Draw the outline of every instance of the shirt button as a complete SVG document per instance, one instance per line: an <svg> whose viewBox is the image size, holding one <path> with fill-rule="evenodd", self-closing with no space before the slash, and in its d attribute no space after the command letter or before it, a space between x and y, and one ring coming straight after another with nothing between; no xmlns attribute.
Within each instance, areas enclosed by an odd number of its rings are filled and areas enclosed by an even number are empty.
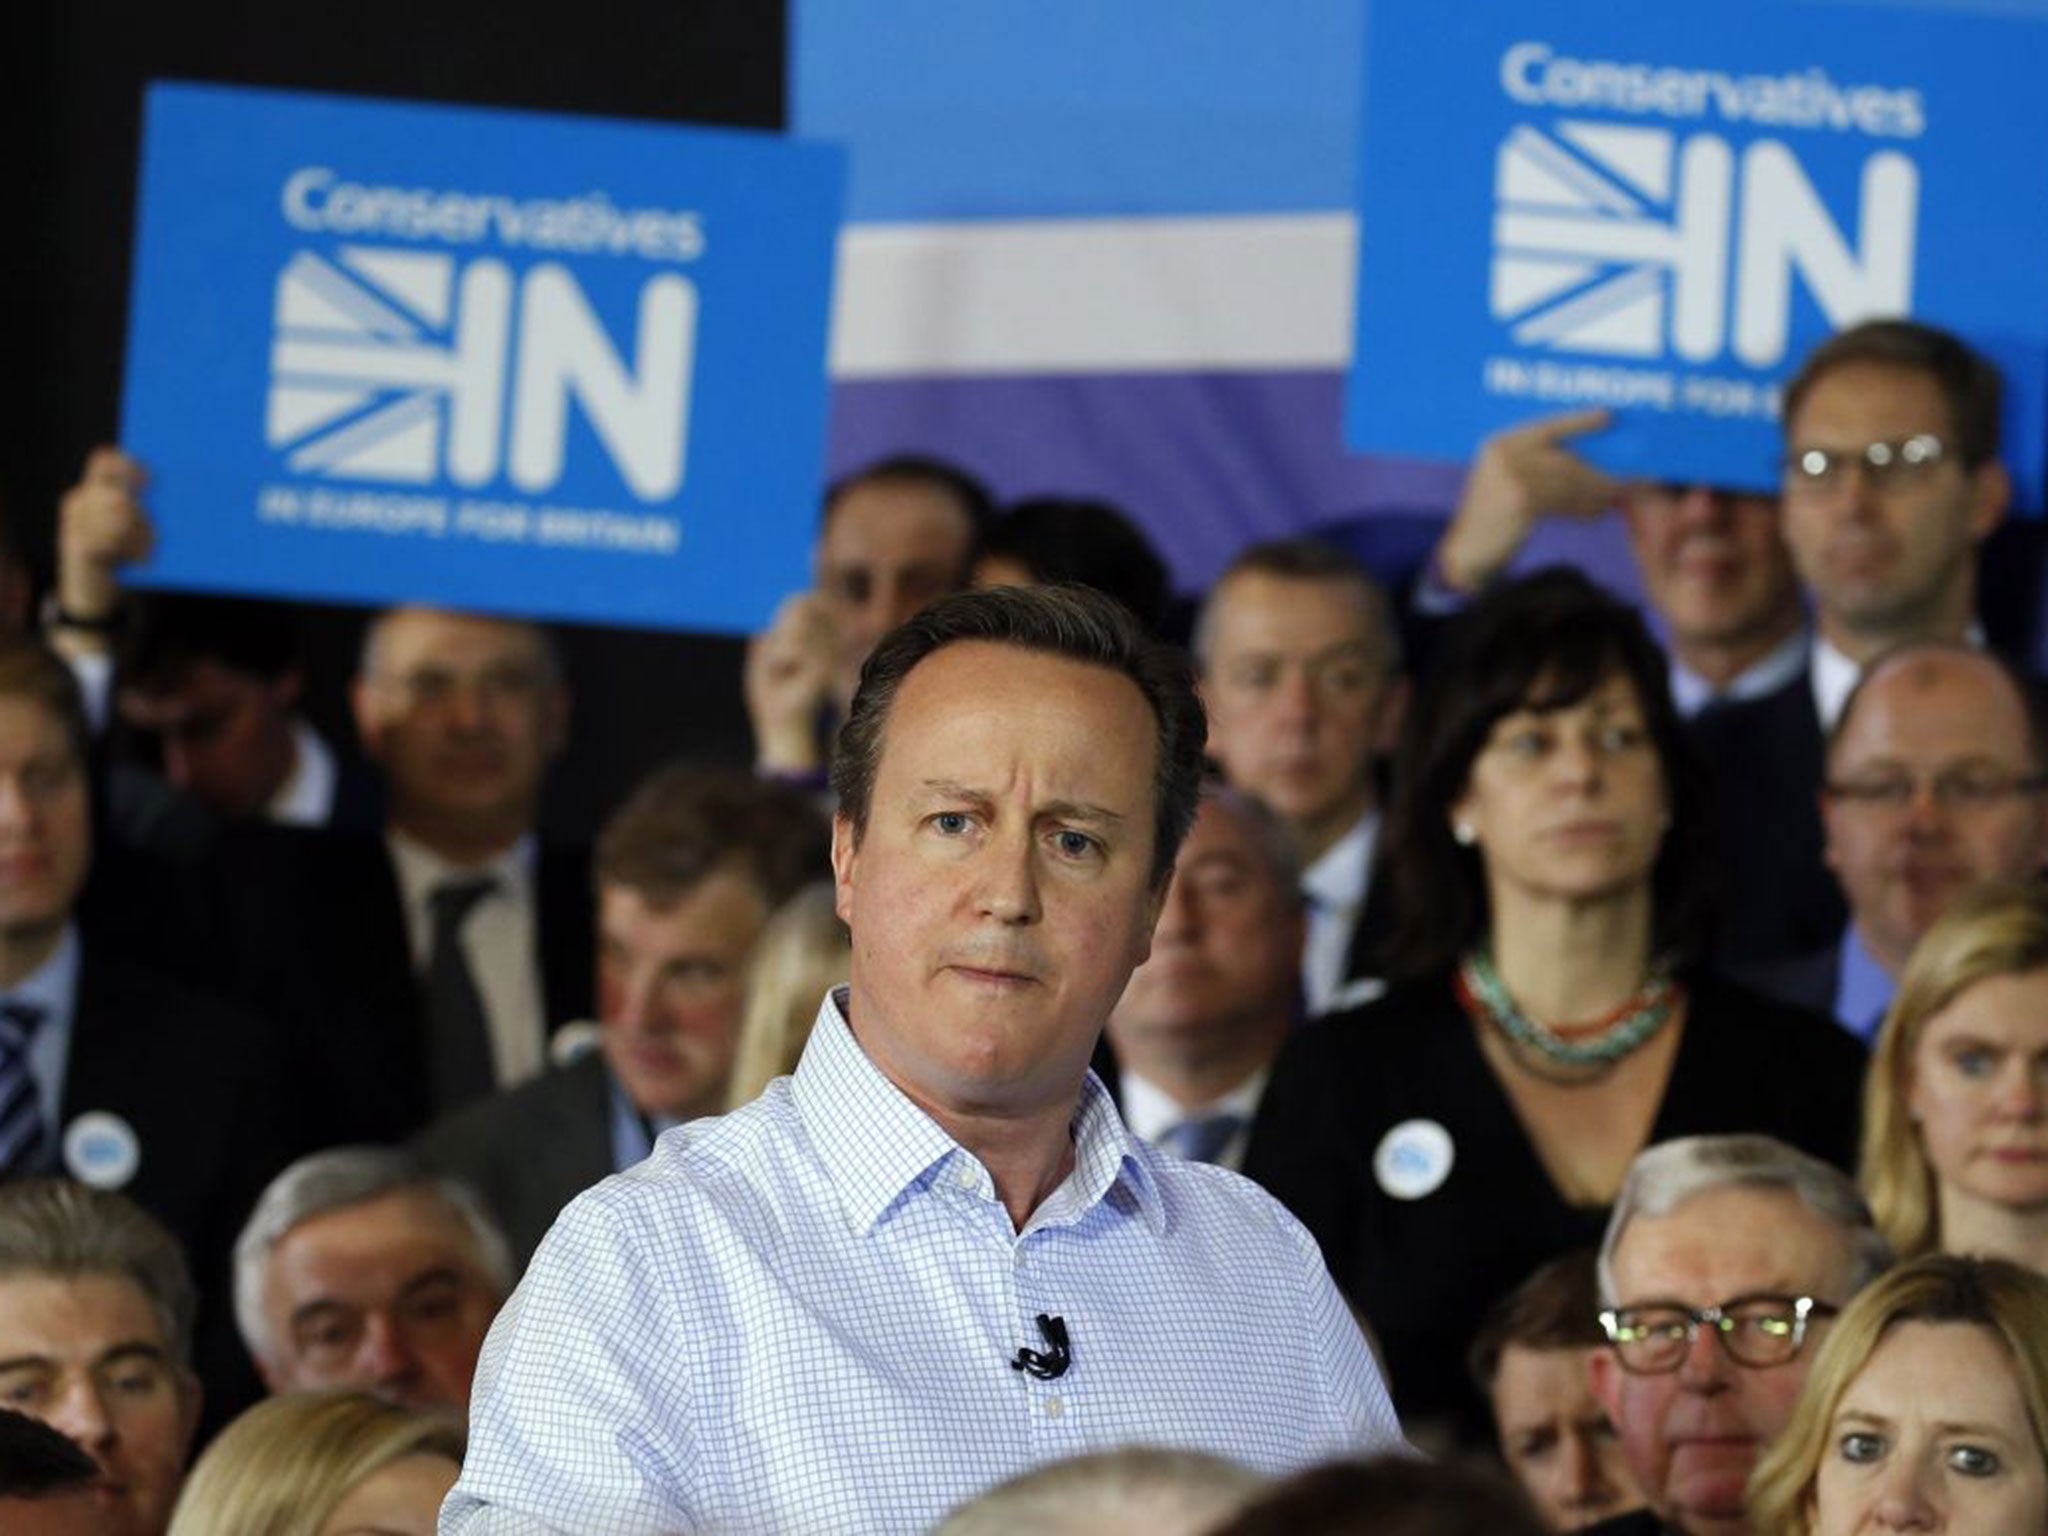
<svg viewBox="0 0 2048 1536"><path fill-rule="evenodd" d="M955 1180L956 1187L964 1191L970 1191L976 1188L978 1182L974 1171L969 1168L963 1167L956 1173Z"/></svg>
<svg viewBox="0 0 2048 1536"><path fill-rule="evenodd" d="M1063 1400L1056 1396L1045 1399L1044 1404L1044 1413L1049 1418L1058 1418L1064 1413Z"/></svg>

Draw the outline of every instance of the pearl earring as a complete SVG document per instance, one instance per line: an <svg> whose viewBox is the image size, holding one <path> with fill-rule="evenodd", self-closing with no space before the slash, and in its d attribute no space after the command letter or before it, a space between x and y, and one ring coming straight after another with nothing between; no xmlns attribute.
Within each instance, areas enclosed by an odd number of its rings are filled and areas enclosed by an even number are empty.
<svg viewBox="0 0 2048 1536"><path fill-rule="evenodd" d="M1477 829L1470 824L1461 821L1454 824L1452 831L1454 839L1460 846L1469 847L1475 845L1478 839Z"/></svg>

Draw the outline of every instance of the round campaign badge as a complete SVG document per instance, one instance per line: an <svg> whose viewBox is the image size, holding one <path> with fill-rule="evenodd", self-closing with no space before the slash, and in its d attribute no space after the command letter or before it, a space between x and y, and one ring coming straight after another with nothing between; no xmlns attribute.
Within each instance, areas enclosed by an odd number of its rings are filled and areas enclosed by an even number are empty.
<svg viewBox="0 0 2048 1536"><path fill-rule="evenodd" d="M1375 1152L1373 1166L1379 1186L1391 1197L1401 1200L1418 1200L1438 1190L1449 1176L1454 1162L1454 1147L1449 1133L1440 1123L1425 1119L1411 1119L1396 1125L1383 1136Z"/></svg>
<svg viewBox="0 0 2048 1536"><path fill-rule="evenodd" d="M97 1189L118 1190L133 1180L140 1163L140 1145L134 1130L124 1119L110 1112L94 1111L77 1116L65 1130L62 1147L65 1166L78 1181Z"/></svg>

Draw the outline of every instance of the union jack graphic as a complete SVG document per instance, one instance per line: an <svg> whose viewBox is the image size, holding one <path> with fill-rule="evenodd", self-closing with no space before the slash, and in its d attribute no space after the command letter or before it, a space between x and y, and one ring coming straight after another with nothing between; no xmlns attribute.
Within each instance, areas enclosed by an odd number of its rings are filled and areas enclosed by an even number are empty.
<svg viewBox="0 0 2048 1536"><path fill-rule="evenodd" d="M1671 349L1693 359L1718 351L1723 339L1731 156L1724 141L1696 135L1679 150L1669 131L1583 122L1561 122L1546 131L1524 123L1511 129L1496 158L1494 241L1490 309L1519 345L1616 356L1657 357Z"/></svg>
<svg viewBox="0 0 2048 1536"><path fill-rule="evenodd" d="M511 277L497 261L472 261L460 275L450 255L347 246L330 257L300 250L287 261L276 288L266 441L295 473L420 484L438 479L445 472L460 482L478 483L495 469Z"/></svg>

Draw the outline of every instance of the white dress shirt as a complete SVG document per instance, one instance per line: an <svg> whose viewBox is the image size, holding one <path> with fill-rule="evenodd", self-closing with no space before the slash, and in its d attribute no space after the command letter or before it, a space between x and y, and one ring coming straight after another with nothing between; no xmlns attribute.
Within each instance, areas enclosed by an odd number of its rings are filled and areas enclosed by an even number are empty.
<svg viewBox="0 0 2048 1536"><path fill-rule="evenodd" d="M401 889L413 961L422 974L430 961L433 927L430 897L445 881L493 876L498 889L478 902L461 929L462 945L489 1022L497 1086L507 1087L537 1075L545 1063L545 1007L538 953L536 905L534 892L536 844L531 836L520 839L495 860L480 866L455 866L395 829L385 834Z"/></svg>
<svg viewBox="0 0 2048 1536"><path fill-rule="evenodd" d="M1124 1067L1119 1074L1122 1117L1132 1133L1156 1147L1169 1130L1188 1119L1226 1113L1238 1116L1242 1123L1214 1161L1218 1165L1233 1169L1241 1168L1251 1124L1270 1073L1262 1068L1234 1089L1212 1103L1191 1109L1145 1078Z"/></svg>
<svg viewBox="0 0 2048 1536"><path fill-rule="evenodd" d="M1813 644L1810 677L1817 713L1824 736L1830 734L1861 674L1862 667L1842 652L1823 636L1816 634Z"/></svg>
<svg viewBox="0 0 2048 1536"><path fill-rule="evenodd" d="M1863 667L1837 648L1823 635L1816 631L1812 646L1811 684L1823 735L1830 735L1862 673ZM1973 620L1963 638L1963 643L1974 649L1981 649L1986 642L1982 625Z"/></svg>
<svg viewBox="0 0 2048 1536"><path fill-rule="evenodd" d="M67 925L57 947L38 969L5 992L4 999L39 1009L43 1020L29 1041L25 1057L36 1086L43 1123L54 1144L62 1129L61 1112L66 1081L81 959L81 946L76 923Z"/></svg>
<svg viewBox="0 0 2048 1536"><path fill-rule="evenodd" d="M1367 996L1353 997L1349 987L1339 999L1354 933L1368 893L1380 820L1378 811L1368 811L1354 826L1303 871L1301 885L1308 902L1303 959L1303 984L1308 1013L1312 1016L1329 1011L1335 1002L1350 1007L1371 999Z"/></svg>
<svg viewBox="0 0 2048 1536"><path fill-rule="evenodd" d="M491 1331L479 1364L464 1471L440 1514L442 1536L553 1532L922 1533L957 1503L1032 1466L1130 1443L1205 1449L1274 1476L1334 1457L1399 1449L1401 1434L1376 1366L1311 1237L1270 1197L1234 1172L1168 1157L1129 1135L1100 1081L1086 1077L1073 1123L1074 1169L1017 1231L986 1169L879 1072L828 996L796 1072L732 1115L693 1121L661 1136L651 1159L579 1196L560 1216ZM1019 1348L1048 1353L1038 1316L1062 1318L1070 1340L1069 1366L1049 1380L1012 1367Z"/></svg>
<svg viewBox="0 0 2048 1536"><path fill-rule="evenodd" d="M1716 687L1673 657L1669 669L1669 682L1674 704L1681 716L1691 718L1710 703L1735 702L1761 697L1786 685L1807 666L1812 637L1809 628L1803 624L1777 646L1744 669L1725 686Z"/></svg>
<svg viewBox="0 0 2048 1536"><path fill-rule="evenodd" d="M338 780L338 771L334 754L321 737L302 717L293 717L294 762L292 770L266 807L266 818L280 824L323 828L331 823Z"/></svg>

